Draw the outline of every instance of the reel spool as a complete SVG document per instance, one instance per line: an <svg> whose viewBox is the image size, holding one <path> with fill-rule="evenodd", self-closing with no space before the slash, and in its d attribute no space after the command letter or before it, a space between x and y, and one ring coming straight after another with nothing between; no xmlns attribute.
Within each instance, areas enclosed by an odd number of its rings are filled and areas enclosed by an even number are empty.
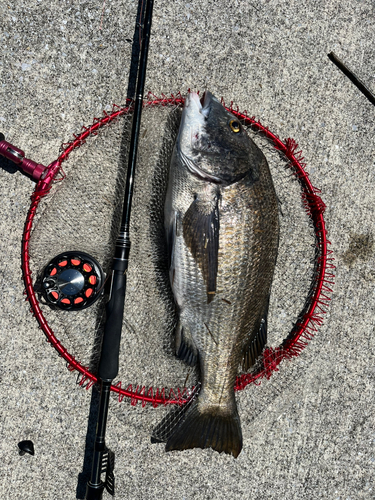
<svg viewBox="0 0 375 500"><path fill-rule="evenodd" d="M43 294L48 304L55 306L63 310L82 310L92 305L99 297L101 293L104 281L104 274L98 262L91 256L83 252L69 251L60 254L50 261L44 271L42 279L42 286Z"/></svg>

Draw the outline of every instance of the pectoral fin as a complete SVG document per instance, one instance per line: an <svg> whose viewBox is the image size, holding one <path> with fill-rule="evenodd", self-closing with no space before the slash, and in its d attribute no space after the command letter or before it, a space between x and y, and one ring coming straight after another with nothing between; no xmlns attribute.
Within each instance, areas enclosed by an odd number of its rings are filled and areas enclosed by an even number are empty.
<svg viewBox="0 0 375 500"><path fill-rule="evenodd" d="M212 202L203 202L198 199L194 200L187 211L183 219L183 233L184 239L194 258L202 272L207 288L207 303L210 303L214 298L216 291L216 284L218 268L219 228L219 220L218 197Z"/></svg>

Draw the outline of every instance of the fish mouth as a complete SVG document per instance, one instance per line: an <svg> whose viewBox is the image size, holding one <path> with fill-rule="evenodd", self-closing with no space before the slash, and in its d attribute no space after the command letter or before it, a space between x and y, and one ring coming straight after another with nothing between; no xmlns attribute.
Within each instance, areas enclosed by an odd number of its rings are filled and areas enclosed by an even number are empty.
<svg viewBox="0 0 375 500"><path fill-rule="evenodd" d="M212 93L206 90L200 98L198 93L190 92L186 98L185 103L184 110L188 109L190 115L198 113L202 115L206 119L209 115L211 103L213 99Z"/></svg>
<svg viewBox="0 0 375 500"><path fill-rule="evenodd" d="M210 107L212 99L213 96L212 96L211 92L207 91L205 91L201 99L200 100L201 107L200 111L202 115L207 119L210 111Z"/></svg>

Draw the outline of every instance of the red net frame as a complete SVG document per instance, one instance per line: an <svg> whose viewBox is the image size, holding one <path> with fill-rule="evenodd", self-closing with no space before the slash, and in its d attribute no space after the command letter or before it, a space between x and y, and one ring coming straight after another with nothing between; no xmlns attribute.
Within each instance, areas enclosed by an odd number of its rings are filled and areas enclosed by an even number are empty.
<svg viewBox="0 0 375 500"><path fill-rule="evenodd" d="M234 390L239 391L251 383L259 384L263 377L269 379L273 371L278 371L278 366L283 359L290 359L299 355L323 323L323 319L330 301L330 296L334 282L334 269L332 251L328 249L329 242L327 235L324 218L325 205L320 196L320 190L311 185L302 153L293 139L288 138L283 141L253 117L248 116L247 111L241 112L231 103L229 107L222 104L245 125L262 134L273 144L274 148L287 157L289 170L298 178L301 188L301 196L304 207L313 223L316 239L315 273L311 284L308 304L300 315L299 319L286 339L276 348L270 347L263 350L258 369L254 372L237 376ZM62 152L57 160L50 164L46 174L37 184L31 198L31 203L25 224L22 243L22 267L26 298L31 303L30 311L36 318L48 341L66 362L69 370L78 372L78 384L89 390L99 379L77 360L58 340L41 311L33 286L30 266L29 245L35 216L40 200L49 193L52 183L56 181L57 174L62 171L62 164L73 150L83 145L89 135L96 135L99 129L112 123L122 116L132 112L132 102L127 100L125 108L114 104L111 113L104 111L102 118L95 118L91 127L83 127L80 135L75 135L73 140L62 145ZM135 405L140 401L144 407L148 402L154 406L185 403L194 389L156 389L142 386L122 388L121 382L111 385L111 390L118 394L119 401L130 397L131 404ZM149 92L148 99L144 101L144 107L171 106L183 107L185 99L180 93L167 97L163 95L160 99Z"/></svg>

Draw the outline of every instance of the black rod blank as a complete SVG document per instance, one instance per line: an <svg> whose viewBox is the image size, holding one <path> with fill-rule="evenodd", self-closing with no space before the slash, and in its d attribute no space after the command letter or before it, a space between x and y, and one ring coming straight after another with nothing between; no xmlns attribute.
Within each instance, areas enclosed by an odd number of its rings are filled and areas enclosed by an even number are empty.
<svg viewBox="0 0 375 500"><path fill-rule="evenodd" d="M129 233L129 228L137 154L142 110L148 52L152 18L153 0L148 0L145 15L145 20L140 61L131 135L130 148L121 227L116 243L112 269L111 298L107 305L106 323L104 333L98 375L102 380L112 380L118 375L118 361L126 286L126 275L131 244Z"/></svg>
<svg viewBox="0 0 375 500"><path fill-rule="evenodd" d="M328 57L356 86L367 98L375 106L375 97L371 91L368 88L350 69L333 53L335 52L329 52Z"/></svg>
<svg viewBox="0 0 375 500"><path fill-rule="evenodd" d="M115 252L112 268L111 293L109 301L106 307L106 318L98 372L98 376L101 381L101 389L95 442L91 480L87 483L86 500L101 500L104 489L107 485L100 479L103 472L103 457L107 450L105 444L105 436L111 384L113 380L118 374L119 354L126 288L126 275L130 250L130 243L129 228L138 145L141 119L148 53L152 19L153 0L147 0L142 41L141 55L133 117L127 175L124 198L123 214L119 235L116 241Z"/></svg>

